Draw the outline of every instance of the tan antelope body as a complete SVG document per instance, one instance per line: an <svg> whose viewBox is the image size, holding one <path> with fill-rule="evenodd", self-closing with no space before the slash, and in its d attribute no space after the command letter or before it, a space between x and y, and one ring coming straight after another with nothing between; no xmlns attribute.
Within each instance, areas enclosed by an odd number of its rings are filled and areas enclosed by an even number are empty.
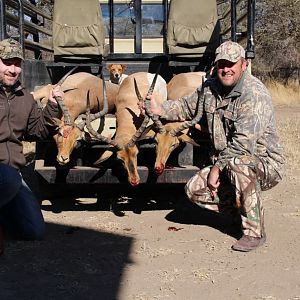
<svg viewBox="0 0 300 300"><path fill-rule="evenodd" d="M89 95L91 111L95 113L103 109L103 80L89 73L79 72L68 77L62 85L62 90L65 91L64 102L68 110L70 117L73 122L73 125L65 125L63 116L58 123L59 131L54 137L58 150L57 159L58 163L62 165L67 164L70 160L70 156L76 145L77 141L83 137L84 131L76 126L74 122L77 117L86 112L87 98L88 91L89 91ZM115 108L114 102L120 86L107 82L105 82L108 105L108 112L112 113ZM32 93L36 100L37 98L47 100L47 99L51 86L47 85Z"/></svg>
<svg viewBox="0 0 300 300"><path fill-rule="evenodd" d="M178 130L184 122L164 122L160 131L155 134L155 138L157 143L156 148L156 159L154 169L157 175L161 175L165 169L166 163L169 157L173 150L177 148L180 144L180 142L187 142L192 144L197 145L187 134L189 128L182 130ZM175 100L179 99L185 96L191 95L198 88L201 86L206 74L203 72L191 72L187 73L181 73L176 75L171 79L167 85L168 99ZM197 129L200 129L200 125L197 125ZM149 131L148 135L151 133Z"/></svg>
<svg viewBox="0 0 300 300"><path fill-rule="evenodd" d="M118 145L117 154L117 158L121 160L128 175L128 182L133 186L139 185L140 179L137 169L137 162L138 148L135 143L131 142L132 138L140 127L144 119L144 115L142 115L138 104L139 100L135 90L134 80L136 80L140 95L144 98L146 96L154 76L155 75L145 72L138 72L128 76L121 85L115 102L116 110L116 123L117 121L116 133L114 139L114 143ZM167 99L167 92L165 79L158 75L153 94L160 104ZM107 159L112 155L112 151L106 150L98 161L101 162Z"/></svg>

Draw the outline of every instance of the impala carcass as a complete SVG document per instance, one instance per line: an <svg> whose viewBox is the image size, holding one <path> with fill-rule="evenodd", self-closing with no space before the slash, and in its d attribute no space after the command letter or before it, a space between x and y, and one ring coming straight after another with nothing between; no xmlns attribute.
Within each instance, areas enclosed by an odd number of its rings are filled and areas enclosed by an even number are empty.
<svg viewBox="0 0 300 300"><path fill-rule="evenodd" d="M71 154L79 140L83 139L85 134L84 129L85 122L76 123L75 120L81 115L86 113L86 109L87 95L89 98L90 104L90 108L93 113L101 112L106 113L114 113L115 105L114 103L120 86L107 82L103 83L103 80L89 73L82 72L78 72L66 78L66 80L61 85L64 92L64 100L63 115L61 119L56 121L58 128L57 134L54 135L54 139L57 145L58 153L56 158L58 163L62 165L69 163ZM51 86L44 86L43 90L38 90L33 93L33 97L42 97L45 102ZM104 107L104 98L107 98L107 107ZM94 115L96 118L100 116Z"/></svg>
<svg viewBox="0 0 300 300"><path fill-rule="evenodd" d="M160 104L167 99L167 90L165 81L161 76L145 72L138 72L130 75L123 81L115 101L116 111L116 133L113 139L107 139L98 134L89 127L89 116L87 116L87 126L92 135L102 141L104 141L112 146L111 148L104 152L96 163L100 163L106 160L116 151L117 158L121 160L128 176L128 182L133 186L140 184L140 179L137 168L137 158L139 150L135 142L141 137L146 128L150 117L142 115L138 103L138 102L144 99L146 95L153 94Z"/></svg>
<svg viewBox="0 0 300 300"><path fill-rule="evenodd" d="M161 175L165 169L166 163L171 153L183 142L190 143L197 146L198 145L192 138L188 136L188 131L190 127L195 126L198 130L203 130L198 123L198 115L193 120L185 122L163 122L158 117L154 116L145 104L146 112L153 121L156 126L156 132L153 133L156 143L156 158L154 168L156 174ZM179 99L185 96L188 96L195 92L201 86L205 79L205 72L190 72L188 73L181 73L174 76L167 85L168 99L175 100ZM147 135L151 135L150 130Z"/></svg>

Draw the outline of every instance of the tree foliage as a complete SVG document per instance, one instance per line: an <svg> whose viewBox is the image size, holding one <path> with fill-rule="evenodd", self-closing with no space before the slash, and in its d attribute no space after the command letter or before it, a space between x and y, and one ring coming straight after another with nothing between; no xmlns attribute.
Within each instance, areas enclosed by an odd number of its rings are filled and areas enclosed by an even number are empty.
<svg viewBox="0 0 300 300"><path fill-rule="evenodd" d="M300 65L300 0L258 0L256 4L256 23L255 32L256 54L256 58L254 61L254 69L263 69L269 72L273 72L280 69L290 70L291 71L299 69Z"/></svg>

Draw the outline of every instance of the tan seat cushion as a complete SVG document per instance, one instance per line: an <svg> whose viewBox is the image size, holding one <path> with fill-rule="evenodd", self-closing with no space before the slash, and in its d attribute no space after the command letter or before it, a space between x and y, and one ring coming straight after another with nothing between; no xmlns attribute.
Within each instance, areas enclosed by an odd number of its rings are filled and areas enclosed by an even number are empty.
<svg viewBox="0 0 300 300"><path fill-rule="evenodd" d="M76 58L76 56L82 57L85 56L106 56L108 47L105 44L105 32L100 4L98 0L61 0L55 1L53 21L53 42L54 56L72 57Z"/></svg>

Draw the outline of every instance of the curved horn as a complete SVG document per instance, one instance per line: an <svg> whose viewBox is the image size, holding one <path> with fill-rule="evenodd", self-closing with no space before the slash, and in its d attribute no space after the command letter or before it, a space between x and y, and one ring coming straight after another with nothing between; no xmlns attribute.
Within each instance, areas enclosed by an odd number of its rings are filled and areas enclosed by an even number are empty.
<svg viewBox="0 0 300 300"><path fill-rule="evenodd" d="M124 144L124 148L132 147L141 136L145 130L150 119L150 116L147 114L144 119L143 122L139 128L132 137L129 142L125 145ZM153 93L157 78L159 74L157 72L154 77L151 84L149 89L147 93L147 96L151 95ZM140 101L144 101L144 100L139 91L136 80L134 77L134 83L136 94L138 98ZM148 107L149 111L151 111L150 107ZM145 107L146 109L146 105L145 103ZM153 114L152 115L154 118Z"/></svg>
<svg viewBox="0 0 300 300"><path fill-rule="evenodd" d="M154 77L151 84L146 96L146 97L152 95L154 90L158 75L160 74L157 72Z"/></svg>
<svg viewBox="0 0 300 300"><path fill-rule="evenodd" d="M149 117L147 116L145 116L145 117L142 124L132 137L128 143L124 145L124 148L127 148L133 146L136 142L141 136L145 130L149 121Z"/></svg>
<svg viewBox="0 0 300 300"><path fill-rule="evenodd" d="M145 111L148 117L151 118L154 123L158 129L161 134L165 133L166 131L161 122L159 119L159 117L154 115L153 114L151 110L150 103L151 102L146 99L145 102L144 100L141 96L135 79L134 78L135 89L137 96L139 99L139 100L144 102L145 109ZM147 96L148 96L152 95L158 75L159 75L157 71L154 78L148 91Z"/></svg>
<svg viewBox="0 0 300 300"><path fill-rule="evenodd" d="M92 128L91 123L90 105L89 91L88 91L87 96L87 100L86 119L86 126L90 134L100 141L103 142L104 142L117 148L117 149L121 149L121 148L116 142L116 141L104 136L100 134Z"/></svg>
<svg viewBox="0 0 300 300"><path fill-rule="evenodd" d="M66 107L64 102L62 98L58 96L54 98L57 102L62 111L64 119L64 124L72 126L73 124L73 122L70 115L68 108ZM61 85L63 84L68 77L78 66L76 66L73 68L62 77L56 85L56 86Z"/></svg>
<svg viewBox="0 0 300 300"><path fill-rule="evenodd" d="M55 99L57 102L62 111L64 119L64 123L65 125L69 125L72 126L73 124L68 108L66 107L63 99L59 96L58 96L56 97L55 98Z"/></svg>
<svg viewBox="0 0 300 300"><path fill-rule="evenodd" d="M193 119L184 123L180 126L178 128L174 129L169 132L170 135L175 136L181 131L183 131L183 130L191 127L197 124L200 120L202 116L202 110L199 109L199 99L198 101L197 113L196 115ZM202 76L202 85L200 94L198 98L198 99L202 98L204 95L204 79Z"/></svg>
<svg viewBox="0 0 300 300"><path fill-rule="evenodd" d="M144 100L139 91L136 80L134 77L134 82L135 90L137 97L139 100L139 101L143 102Z"/></svg>
<svg viewBox="0 0 300 300"><path fill-rule="evenodd" d="M94 120L102 117L108 113L108 103L107 92L105 83L104 79L102 79L102 83L103 91L102 89L103 101L103 109L100 111L94 114L90 114L90 121L92 121ZM98 98L97 96L98 104L99 102Z"/></svg>

